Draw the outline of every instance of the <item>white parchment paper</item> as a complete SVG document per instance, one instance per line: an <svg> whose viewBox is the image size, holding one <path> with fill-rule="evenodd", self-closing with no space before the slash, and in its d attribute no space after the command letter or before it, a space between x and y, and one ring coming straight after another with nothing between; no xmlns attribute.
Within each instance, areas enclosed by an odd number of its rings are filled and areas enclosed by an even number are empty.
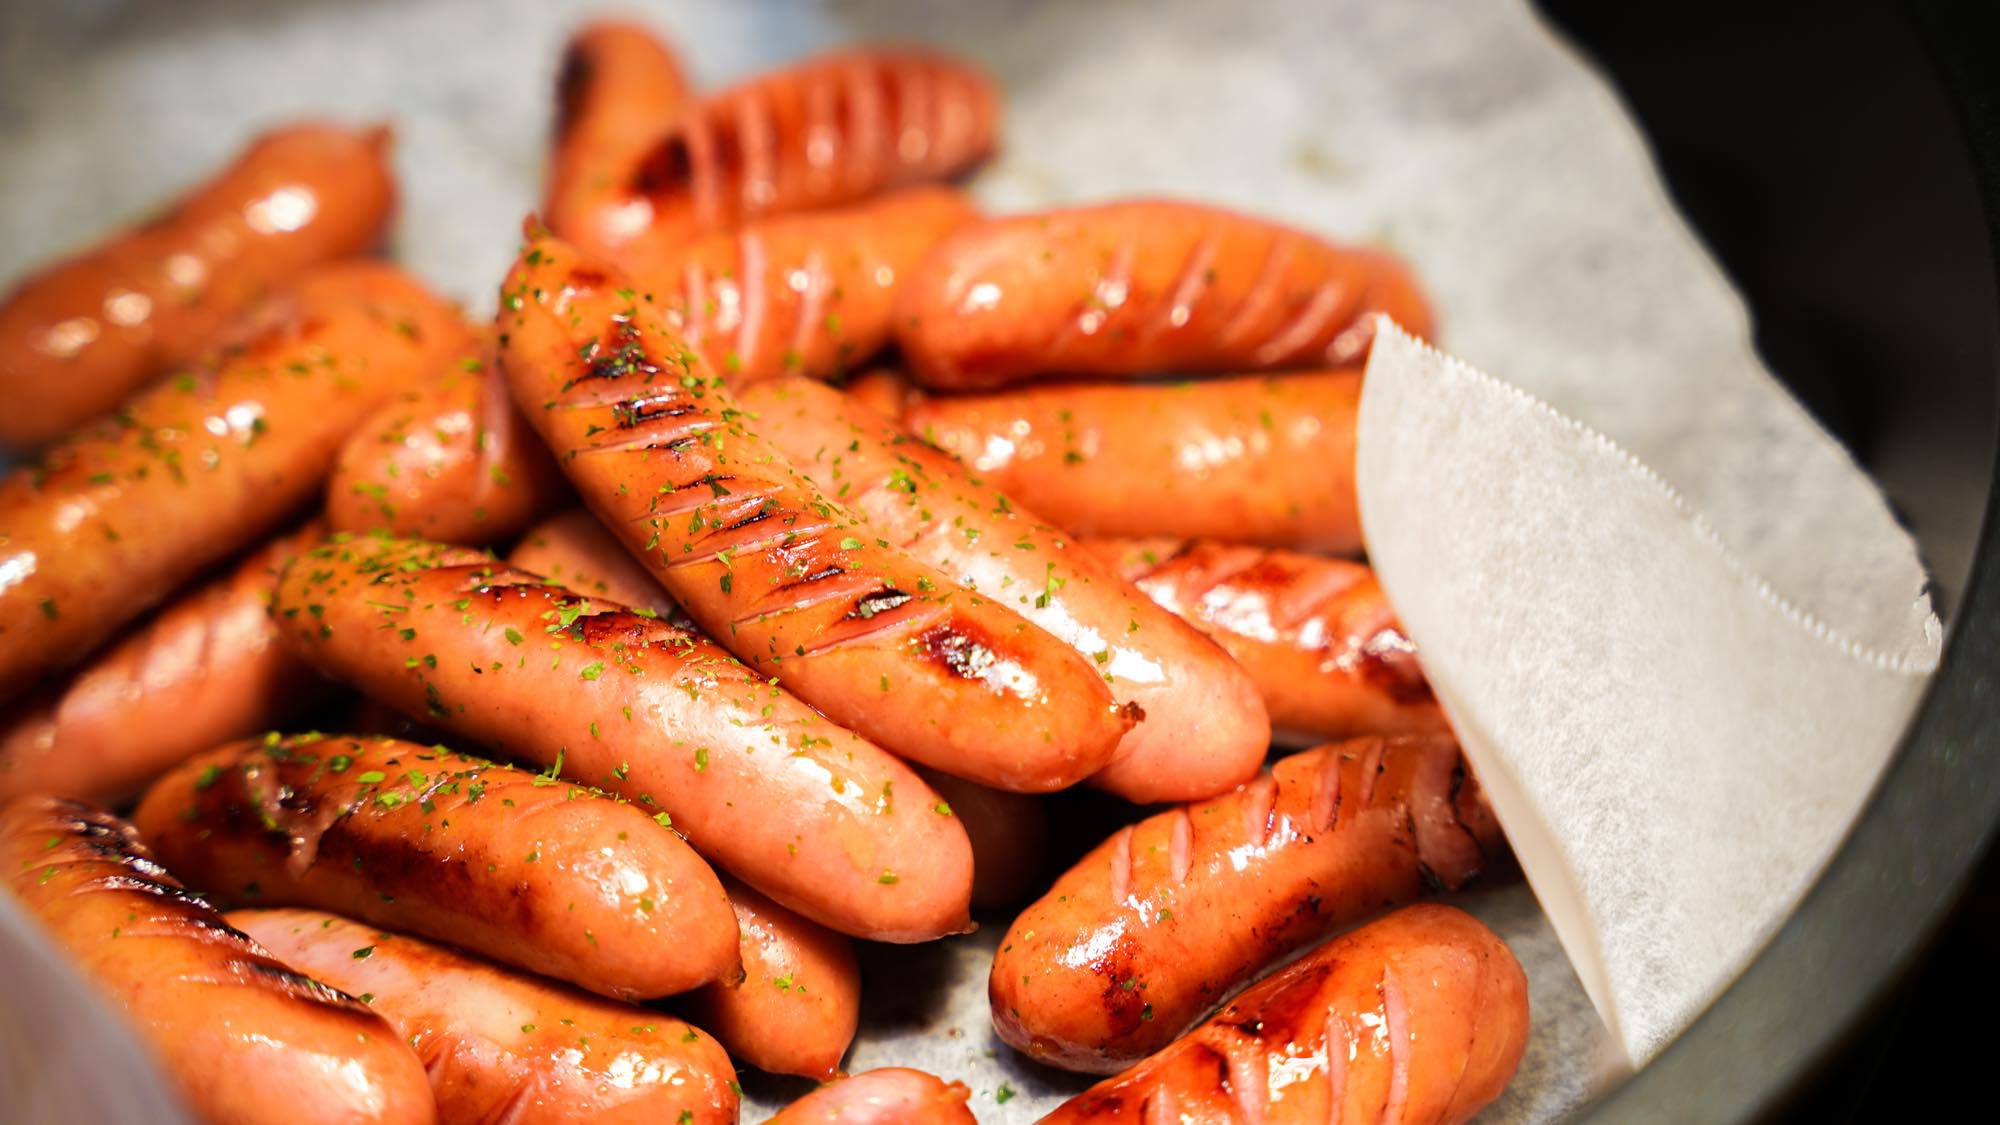
<svg viewBox="0 0 2000 1125"><path fill-rule="evenodd" d="M1330 0L1164 0L758 3L717 0L625 0L617 9L643 15L677 39L696 78L715 85L837 42L884 38L934 40L986 62L1008 88L1005 152L976 185L994 207L1030 207L1127 193L1180 194L1260 211L1331 235L1385 242L1412 259L1436 298L1446 343L1619 438L1702 506L1752 488L1790 494L1787 477L1840 461L1837 450L1771 443L1799 414L1781 397L1721 393L1760 379L1738 302L1667 204L1632 126L1602 84L1520 4L1504 0ZM0 6L0 274L6 278L144 211L230 156L256 127L306 113L394 121L403 194L396 252L420 273L483 312L514 250L520 217L536 203L555 61L564 33L595 7L534 0L364 0L270 4L252 0L13 0ZM1030 1121L1085 1083L1020 1061L990 1035L983 976L1004 918L988 918L982 934L930 947L869 951L864 1028L849 1067L905 1062L967 1081L982 1121ZM1521 1074L1487 1121L1548 1121L1583 1098L1607 1038L1528 890L1516 884L1468 900L1520 956L1531 978L1534 1033ZM1739 551L1786 588L1823 589L1814 610L1843 621L1842 577L1878 572L1867 489L1846 478L1847 488L1782 513L1785 523L1725 527ZM1799 530L1855 563L1794 584L1785 552L1760 549ZM752 1122L800 1086L748 1078ZM86 1062L100 1078L123 1073L100 1058ZM0 994L0 1019L23 1009Z"/></svg>

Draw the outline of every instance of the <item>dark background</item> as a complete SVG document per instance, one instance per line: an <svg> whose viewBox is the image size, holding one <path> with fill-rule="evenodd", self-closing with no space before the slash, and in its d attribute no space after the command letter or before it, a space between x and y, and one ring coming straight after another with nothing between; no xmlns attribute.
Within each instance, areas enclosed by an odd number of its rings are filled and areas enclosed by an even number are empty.
<svg viewBox="0 0 2000 1125"><path fill-rule="evenodd" d="M2000 53L1987 53L1997 5L1803 4L1595 3L1543 0L1542 9L1606 73L1641 123L1676 201L1746 297L1765 362L1881 482L1933 567L1940 610L1949 622L1965 588L1994 466L1996 367L1994 253L1966 145L1967 132L1995 129L1990 101L1965 113L1965 86L1939 78L1940 64L1971 57L2000 87ZM1990 1050L2000 1039L1982 1020L2000 996L2000 867L1989 854L1964 902L1927 956L1829 1060L1771 1114L1779 1120L1922 1119L1926 1109L1983 1105Z"/></svg>

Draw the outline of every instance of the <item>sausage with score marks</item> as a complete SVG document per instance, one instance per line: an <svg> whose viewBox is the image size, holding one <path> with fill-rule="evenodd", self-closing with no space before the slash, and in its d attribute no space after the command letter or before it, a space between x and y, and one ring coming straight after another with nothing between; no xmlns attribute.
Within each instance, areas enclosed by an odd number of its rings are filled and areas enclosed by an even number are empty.
<svg viewBox="0 0 2000 1125"><path fill-rule="evenodd" d="M931 387L953 389L989 388L1034 379L1338 367L1358 363L1366 357L1376 313L1386 313L1417 336L1431 335L1429 308L1406 267L1383 252L1335 246L1309 234L1227 210L1183 202L1144 200L998 218L967 227L940 244L898 291L898 341L916 379Z"/></svg>
<svg viewBox="0 0 2000 1125"><path fill-rule="evenodd" d="M964 831L917 775L874 745L829 721L701 636L611 602L579 596L473 550L372 536L333 542L304 556L286 574L273 607L284 637L311 663L405 713L516 758L552 767L663 812L706 856L784 905L843 933L884 941L923 941L967 929L972 860Z"/></svg>
<svg viewBox="0 0 2000 1125"><path fill-rule="evenodd" d="M1159 1049L1274 959L1331 931L1434 890L1460 888L1505 848L1496 825L1451 739L1362 739L1292 756L1249 785L1209 802L1182 806L1121 830L1086 856L1016 919L1001 943L988 984L995 1025L1003 1040L1042 1061L1073 1070L1110 1073Z"/></svg>
<svg viewBox="0 0 2000 1125"><path fill-rule="evenodd" d="M1448 734L1448 726L1417 661L1414 643L1405 635L1371 569L1363 563L1220 543L1159 540L1084 540L1083 545L1163 607L1187 619L1222 645L1257 685L1281 739L1302 743L1372 734Z"/></svg>
<svg viewBox="0 0 2000 1125"><path fill-rule="evenodd" d="M258 138L234 163L145 223L26 278L0 304L0 396L9 408L0 414L0 444L18 450L40 445L115 407L131 392L179 364L196 361L230 319L272 289L312 266L366 252L377 243L395 206L387 129L354 130L329 124L300 123L272 130Z"/></svg>
<svg viewBox="0 0 2000 1125"><path fill-rule="evenodd" d="M573 509L544 520L526 532L506 558L509 565L542 577L576 594L608 601L678 624L692 625L660 584L587 509Z"/></svg>
<svg viewBox="0 0 2000 1125"><path fill-rule="evenodd" d="M716 877L679 837L636 808L575 785L448 751L385 738L275 735L225 747L193 759L152 786L133 818L166 864L229 905L298 905L333 910L373 924L426 936L622 1000L665 996L740 974L735 917Z"/></svg>
<svg viewBox="0 0 2000 1125"><path fill-rule="evenodd" d="M724 880L740 926L744 976L740 984L714 983L688 995L681 1005L690 1018L721 1041L733 1056L768 1073L800 1075L825 1081L833 1079L858 1027L861 981L852 941L788 911L741 883Z"/></svg>
<svg viewBox="0 0 2000 1125"><path fill-rule="evenodd" d="M1151 1058L1079 1095L1042 1120L1042 1125L1084 1125L1097 1122L1180 1121L1276 1125L1378 1122L1463 1123L1500 1095L1519 1066L1528 1034L1529 1007L1525 974L1505 943L1471 916L1450 906L1411 906L1331 941L1248 990L1195 1030Z"/></svg>
<svg viewBox="0 0 2000 1125"><path fill-rule="evenodd" d="M1017 613L1094 661L1117 700L1140 708L1146 719L1128 731L1113 761L1091 783L1139 803L1200 799L1225 791L1255 775L1269 747L1270 725L1255 686L1215 643L1157 605L1070 540L944 453L899 430L894 423L830 387L795 377L746 387L739 394L761 433L824 494L858 513L895 546Z"/></svg>
<svg viewBox="0 0 2000 1125"><path fill-rule="evenodd" d="M557 111L544 210L545 219L556 232L595 253L609 253L645 230L653 221L652 204L635 186L639 165L691 105L691 92L675 54L665 42L643 26L615 20L593 22L576 33L565 48L557 79Z"/></svg>
<svg viewBox="0 0 2000 1125"><path fill-rule="evenodd" d="M998 127L999 99L991 80L965 60L932 51L890 48L831 52L724 90L702 100L646 152L621 190L645 205L646 230L626 245L643 256L668 249L697 233L729 228L770 214L838 207L896 187L950 179L968 170L993 151Z"/></svg>
<svg viewBox="0 0 2000 1125"><path fill-rule="evenodd" d="M280 644L267 612L280 570L297 553L324 540L324 525L316 519L257 550L226 574L172 602L156 616L95 657L59 689L26 698L0 712L0 797L36 791L109 805L135 795L161 773L196 753L267 729L309 705L321 694L322 680Z"/></svg>
<svg viewBox="0 0 2000 1125"><path fill-rule="evenodd" d="M382 931L332 914L296 909L249 909L230 912L228 920L292 965L365 1001L390 1022L422 1061L444 1121L506 1122L510 1125L555 1125L584 1121L598 1123L735 1125L738 1105L734 1070L721 1046L698 1029L652 1010L611 1001L414 938Z"/></svg>
<svg viewBox="0 0 2000 1125"><path fill-rule="evenodd" d="M483 346L451 360L441 380L406 392L368 416L345 442L327 485L327 518L335 531L383 531L453 543L486 544L513 538L539 517L561 506L569 489L535 432L517 413L503 381L491 371L492 348Z"/></svg>
<svg viewBox="0 0 2000 1125"><path fill-rule="evenodd" d="M423 1125L437 1119L422 1065L389 1025L356 999L294 971L188 891L153 858L130 823L76 802L34 794L0 804L0 882L86 976L130 1019L200 1119L229 1125L371 1121Z"/></svg>
<svg viewBox="0 0 2000 1125"><path fill-rule="evenodd" d="M686 342L734 387L789 374L823 379L837 376L879 352L891 338L895 287L939 239L977 217L969 200L959 191L941 187L914 187L844 208L761 219L731 231L708 234L660 253L620 255L618 260L655 303L674 314Z"/></svg>
<svg viewBox="0 0 2000 1125"><path fill-rule="evenodd" d="M518 405L540 431L584 500L710 636L840 724L905 757L1002 789L1044 791L1067 787L1106 765L1136 715L1118 706L1091 662L1025 619L894 548L807 482L755 431L720 379L663 324L658 310L611 272L554 239L532 241L502 288L502 361Z"/></svg>
<svg viewBox="0 0 2000 1125"><path fill-rule="evenodd" d="M316 497L348 431L392 393L424 378L468 343L458 313L391 266L349 262L317 270L253 315L249 341L200 372L160 382L120 410L49 450L40 464L11 471L0 487L0 699L17 694L52 669L75 663L133 618L205 570L266 537Z"/></svg>
<svg viewBox="0 0 2000 1125"><path fill-rule="evenodd" d="M1220 378L1174 384L1061 383L960 395L925 395L880 372L856 381L853 393L912 432L963 460L975 475L1076 536L1167 536L1247 543L1329 553L1352 553L1362 546L1354 478L1355 425L1361 385L1360 369L1332 372Z"/></svg>
<svg viewBox="0 0 2000 1125"><path fill-rule="evenodd" d="M966 1105L971 1092L960 1082L947 1083L927 1073L907 1068L879 1068L841 1079L804 1096L769 1119L766 1125L974 1125L976 1120Z"/></svg>

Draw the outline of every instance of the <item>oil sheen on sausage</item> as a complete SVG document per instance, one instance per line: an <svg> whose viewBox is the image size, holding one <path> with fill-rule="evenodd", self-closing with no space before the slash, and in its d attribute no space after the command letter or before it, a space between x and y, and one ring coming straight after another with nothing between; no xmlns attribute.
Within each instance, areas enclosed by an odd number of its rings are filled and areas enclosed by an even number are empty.
<svg viewBox="0 0 2000 1125"><path fill-rule="evenodd" d="M1525 976L1509 948L1485 926L1456 908L1429 904L1409 907L1331 941L1264 980L1161 1053L1079 1095L1043 1119L1043 1125L1081 1125L1100 1122L1187 1121L1233 1125L1353 1125L1377 1122L1463 1123L1500 1095L1519 1066L1527 1039L1529 1008Z"/></svg>
<svg viewBox="0 0 2000 1125"><path fill-rule="evenodd" d="M552 238L531 241L502 289L502 361L521 411L536 425L584 500L711 636L831 718L900 755L998 788L1042 792L1071 785L1102 768L1137 715L1116 705L1095 667L1068 646L992 600L958 588L954 579L898 550L799 476L753 425L717 375L666 326L657 309L613 271Z"/></svg>
<svg viewBox="0 0 2000 1125"><path fill-rule="evenodd" d="M604 1125L672 1124L735 1125L738 1105L734 1071L721 1046L699 1029L650 1009L611 1001L409 936L391 933L332 914L296 909L249 909L230 912L228 920L294 966L364 1000L391 1023L424 1063L443 1120L454 1122L505 1122L509 1125L558 1125L587 1121Z"/></svg>
<svg viewBox="0 0 2000 1125"><path fill-rule="evenodd" d="M200 755L153 785L133 817L162 860L210 895L230 905L307 905L441 941L622 1000L674 994L739 973L735 918L717 878L680 838L637 808L576 785L452 752L386 738L272 735Z"/></svg>
<svg viewBox="0 0 2000 1125"><path fill-rule="evenodd" d="M0 882L105 996L133 1022L191 1109L203 1120L228 1125L377 1122L425 1125L437 1118L422 1066L390 1026L358 1000L299 973L235 928L155 861L130 823L70 800L34 795L0 803Z"/></svg>
<svg viewBox="0 0 2000 1125"><path fill-rule="evenodd" d="M1085 857L1017 918L1000 945L988 986L1000 1038L1042 1061L1073 1070L1112 1072L1157 1051L1266 965L1302 945L1390 906L1465 884L1504 849L1497 828L1451 739L1357 739L1281 760L1270 774L1216 800L1182 806L1122 829Z"/></svg>

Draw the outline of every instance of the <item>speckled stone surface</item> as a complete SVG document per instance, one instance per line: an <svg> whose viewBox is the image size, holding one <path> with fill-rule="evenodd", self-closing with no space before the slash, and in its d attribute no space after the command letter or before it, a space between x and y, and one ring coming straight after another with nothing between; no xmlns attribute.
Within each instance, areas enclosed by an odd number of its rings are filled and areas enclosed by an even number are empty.
<svg viewBox="0 0 2000 1125"><path fill-rule="evenodd" d="M1249 2L924 4L915 1L756 4L684 1L628 4L675 37L698 80L713 85L838 41L886 38L931 40L971 53L998 73L1010 93L1005 153L976 184L991 205L1021 207L1131 193L1180 194L1251 208L1335 235L1387 243L1411 258L1436 295L1445 345L1613 434L1705 505L1743 487L1781 487L1795 460L1781 439L1795 419L1726 390L1759 377L1739 303L1666 204L1643 150L1612 96L1523 6L1477 0L1407 4ZM257 4L249 0L14 0L0 12L0 277L8 277L145 209L231 155L255 127L306 113L394 122L404 197L395 244L400 259L477 310L486 310L538 190L553 71L562 36L587 10L531 0ZM967 1081L982 1121L1029 1121L1087 1082L1025 1063L994 1040L985 1017L984 974L1004 919L991 919L981 933L931 947L867 951L867 1016L850 1068L907 1063ZM1517 884L1467 901L1505 936L1530 971L1535 1032L1522 1073L1486 1121L1550 1120L1583 1098L1603 1043L1602 1031L1528 892ZM748 1076L749 1121L805 1087ZM1697 450L1682 439L1695 429L1719 427L1741 439ZM1796 517L1837 527L1845 509L1833 504ZM1743 529L1738 548L1756 559L1760 527Z"/></svg>

